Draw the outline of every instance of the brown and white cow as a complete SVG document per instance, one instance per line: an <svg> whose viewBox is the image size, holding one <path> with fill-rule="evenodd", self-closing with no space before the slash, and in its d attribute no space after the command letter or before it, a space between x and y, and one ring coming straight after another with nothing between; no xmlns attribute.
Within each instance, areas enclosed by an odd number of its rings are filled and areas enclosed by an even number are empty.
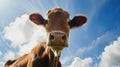
<svg viewBox="0 0 120 67"><path fill-rule="evenodd" d="M83 25L85 22L86 24L87 19L86 17L80 14L76 15L71 21L69 18L69 13L60 8L55 8L53 9L48 11L46 15L47 15L47 18L45 19L38 13L32 13L29 17L32 22L38 25L39 25L43 26L46 30L47 33L46 38L47 36L47 41L45 42L43 42L39 44L34 48L32 49L30 53L24 55L14 60L9 60L5 63L5 67L61 67L61 63L60 63L59 59L61 52L62 51L64 47L68 47L68 41L70 29L77 27L79 27Z"/></svg>

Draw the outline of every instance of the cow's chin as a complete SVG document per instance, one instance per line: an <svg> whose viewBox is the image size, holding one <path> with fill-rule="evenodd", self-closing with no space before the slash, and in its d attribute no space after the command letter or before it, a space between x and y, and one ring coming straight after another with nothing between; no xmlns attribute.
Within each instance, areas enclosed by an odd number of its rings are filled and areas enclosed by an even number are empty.
<svg viewBox="0 0 120 67"><path fill-rule="evenodd" d="M47 45L52 48L53 52L54 52L55 56L60 56L62 50L66 47L68 47L68 42L67 41L65 42L47 42Z"/></svg>

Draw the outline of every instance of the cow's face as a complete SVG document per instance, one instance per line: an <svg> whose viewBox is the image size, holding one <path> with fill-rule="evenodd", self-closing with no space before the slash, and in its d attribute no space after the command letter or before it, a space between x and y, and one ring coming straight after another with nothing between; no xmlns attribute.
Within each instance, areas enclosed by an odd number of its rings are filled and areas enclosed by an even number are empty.
<svg viewBox="0 0 120 67"><path fill-rule="evenodd" d="M32 13L30 16L30 20L34 22L35 24L39 25L43 25L45 27L47 34L47 45L51 47L52 47L53 50L57 52L58 55L64 47L68 47L68 41L70 29L73 28L78 27L84 24L86 21L87 20L85 16L79 14L75 16L71 21L69 18L69 14L68 12L63 10L64 9L59 8L55 8L53 9L48 11L47 15L47 19L45 19L38 13Z"/></svg>

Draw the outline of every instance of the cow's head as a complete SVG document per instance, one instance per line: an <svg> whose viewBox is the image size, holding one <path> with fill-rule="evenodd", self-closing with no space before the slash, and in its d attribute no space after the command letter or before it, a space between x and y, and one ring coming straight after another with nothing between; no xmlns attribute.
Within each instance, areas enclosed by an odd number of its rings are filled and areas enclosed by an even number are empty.
<svg viewBox="0 0 120 67"><path fill-rule="evenodd" d="M87 19L86 17L80 14L77 15L71 20L70 21L69 14L68 12L63 10L64 9L59 8L55 8L53 9L48 11L46 15L47 15L47 19L45 19L38 13L32 13L29 17L31 21L38 25L41 25L45 27L47 34L47 45L51 47L55 52L57 52L58 55L64 47L68 47L68 43L69 33L71 28L79 27L85 23Z"/></svg>

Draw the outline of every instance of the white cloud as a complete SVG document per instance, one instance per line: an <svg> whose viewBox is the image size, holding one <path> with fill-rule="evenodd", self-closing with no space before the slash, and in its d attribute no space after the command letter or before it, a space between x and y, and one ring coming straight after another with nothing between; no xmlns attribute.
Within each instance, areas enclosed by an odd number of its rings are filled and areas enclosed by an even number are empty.
<svg viewBox="0 0 120 67"><path fill-rule="evenodd" d="M120 67L120 38L119 36L118 40L113 42L113 44L109 44L111 45L105 47L104 52L102 52L101 59L101 63L100 61L99 67Z"/></svg>
<svg viewBox="0 0 120 67"><path fill-rule="evenodd" d="M1 61L0 63L0 67L4 67L4 62Z"/></svg>
<svg viewBox="0 0 120 67"><path fill-rule="evenodd" d="M45 41L45 37L46 33L45 35L45 29L44 28L40 28L40 27L31 22L30 23L29 16L30 15L25 14L20 17L17 17L14 22L10 23L9 26L5 27L3 33L4 31L4 38L10 41L11 41L11 46L14 48L18 47L19 49L18 48L19 52L18 50L18 55L23 55L23 54L28 52L36 45L40 42L43 41Z"/></svg>
<svg viewBox="0 0 120 67"><path fill-rule="evenodd" d="M14 59L15 58L15 54L11 51L8 51L8 52L4 54L4 59L5 61L10 59Z"/></svg>
<svg viewBox="0 0 120 67"><path fill-rule="evenodd" d="M92 58L88 57L90 58L80 59L79 57L75 57L74 60L70 66L67 67L90 67L90 65L92 62Z"/></svg>
<svg viewBox="0 0 120 67"><path fill-rule="evenodd" d="M45 32L43 28L36 28L36 30L34 30L34 33L28 42L29 43L24 44L19 46L19 50L18 55L22 55L26 53L27 53L32 49L38 44L42 41L45 41ZM28 47L29 47L29 48L28 49Z"/></svg>
<svg viewBox="0 0 120 67"><path fill-rule="evenodd" d="M4 38L5 38L11 41L12 43L13 48L14 47L18 45L22 44L28 41L29 40L29 36L32 35L32 31L31 32L30 29L31 26L31 30L32 30L32 26L29 24L27 20L28 16L29 15L24 14L26 15L20 16L22 17L17 17L15 21L15 22L10 23L9 26L5 27L4 30Z"/></svg>
<svg viewBox="0 0 120 67"><path fill-rule="evenodd" d="M69 56L71 55L67 56L66 56L60 59L60 60L63 66L64 65L66 64L67 66L67 63L73 59L73 56Z"/></svg>

